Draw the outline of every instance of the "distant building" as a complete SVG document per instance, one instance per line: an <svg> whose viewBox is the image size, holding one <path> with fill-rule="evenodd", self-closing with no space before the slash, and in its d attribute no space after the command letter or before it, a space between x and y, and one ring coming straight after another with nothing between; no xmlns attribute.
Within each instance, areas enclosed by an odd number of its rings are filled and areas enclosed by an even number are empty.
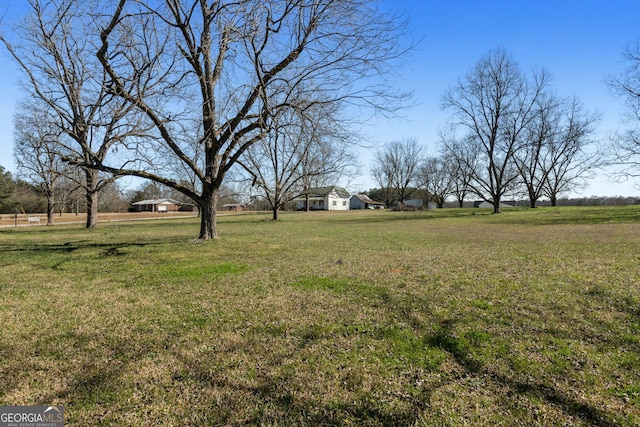
<svg viewBox="0 0 640 427"><path fill-rule="evenodd" d="M367 195L363 194L356 194L351 196L349 204L350 209L354 210L363 209L384 209L384 203L372 200Z"/></svg>
<svg viewBox="0 0 640 427"><path fill-rule="evenodd" d="M168 198L159 198L157 199L142 200L137 202L132 203L129 210L132 212L173 212L181 210L182 204L175 200Z"/></svg>
<svg viewBox="0 0 640 427"><path fill-rule="evenodd" d="M424 201L421 199L408 199L410 200L406 200L401 203L402 207L406 208L421 209L422 209L424 205Z"/></svg>
<svg viewBox="0 0 640 427"><path fill-rule="evenodd" d="M308 205L308 210L349 210L350 195L344 188L333 186L329 186L325 187L311 188L306 192L300 194L293 199L296 203L296 208L299 210L307 210L307 203Z"/></svg>
<svg viewBox="0 0 640 427"><path fill-rule="evenodd" d="M474 201L473 207L476 208L494 208L494 205L490 202L482 200L478 201ZM500 208L511 208L516 207L516 202L514 201L506 201L504 202L500 202Z"/></svg>
<svg viewBox="0 0 640 427"><path fill-rule="evenodd" d="M224 204L223 207L224 208L229 211L233 211L238 212L243 211L245 208L245 204L235 203L226 203L228 204Z"/></svg>

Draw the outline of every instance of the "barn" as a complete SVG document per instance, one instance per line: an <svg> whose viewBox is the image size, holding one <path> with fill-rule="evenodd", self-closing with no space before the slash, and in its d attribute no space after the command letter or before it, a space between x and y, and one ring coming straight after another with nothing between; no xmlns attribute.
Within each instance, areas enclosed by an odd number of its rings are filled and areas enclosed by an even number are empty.
<svg viewBox="0 0 640 427"><path fill-rule="evenodd" d="M373 200L364 194L353 194L350 199L350 209L354 210L363 209L384 209L384 203Z"/></svg>

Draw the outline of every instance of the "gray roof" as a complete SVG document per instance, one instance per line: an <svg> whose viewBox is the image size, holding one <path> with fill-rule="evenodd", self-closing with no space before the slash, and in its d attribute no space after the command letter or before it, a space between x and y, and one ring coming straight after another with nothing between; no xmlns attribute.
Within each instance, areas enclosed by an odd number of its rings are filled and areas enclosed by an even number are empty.
<svg viewBox="0 0 640 427"><path fill-rule="evenodd" d="M383 205L385 204L382 202L375 201L368 197L367 195L363 194L356 194L351 197L356 197L364 203L370 204Z"/></svg>
<svg viewBox="0 0 640 427"><path fill-rule="evenodd" d="M299 199L307 197L312 198L322 198L327 196L334 192L340 197L345 198L350 198L350 193L343 188L334 186L328 186L324 187L309 188L307 191L300 194L295 199Z"/></svg>
<svg viewBox="0 0 640 427"><path fill-rule="evenodd" d="M181 205L182 203L173 199L169 198L159 198L157 199L151 199L143 200L136 202L132 203L132 205L165 205L163 204L170 205Z"/></svg>

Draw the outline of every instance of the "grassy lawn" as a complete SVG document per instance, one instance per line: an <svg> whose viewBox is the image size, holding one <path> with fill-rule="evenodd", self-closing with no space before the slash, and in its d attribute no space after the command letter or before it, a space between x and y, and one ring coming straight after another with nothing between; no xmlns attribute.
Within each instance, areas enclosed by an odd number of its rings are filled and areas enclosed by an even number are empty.
<svg viewBox="0 0 640 427"><path fill-rule="evenodd" d="M365 212L283 213L281 222L269 222L269 213L220 217L220 240L193 245L199 226L197 219L105 224L90 232L77 225L0 230L0 405L64 405L67 426L104 425L143 426L175 425L356 426L640 425L640 207L611 208L546 208L491 215L476 209L410 213L377 211Z"/></svg>

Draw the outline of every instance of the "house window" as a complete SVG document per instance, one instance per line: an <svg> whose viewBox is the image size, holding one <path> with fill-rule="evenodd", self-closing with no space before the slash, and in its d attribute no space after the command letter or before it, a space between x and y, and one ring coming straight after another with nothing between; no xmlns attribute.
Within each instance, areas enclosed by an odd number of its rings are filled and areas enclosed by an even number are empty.
<svg viewBox="0 0 640 427"><path fill-rule="evenodd" d="M342 204L342 206L346 206L347 205L346 201L343 201Z"/></svg>
<svg viewBox="0 0 640 427"><path fill-rule="evenodd" d="M337 201L334 200L332 203L333 206L337 206Z"/></svg>

